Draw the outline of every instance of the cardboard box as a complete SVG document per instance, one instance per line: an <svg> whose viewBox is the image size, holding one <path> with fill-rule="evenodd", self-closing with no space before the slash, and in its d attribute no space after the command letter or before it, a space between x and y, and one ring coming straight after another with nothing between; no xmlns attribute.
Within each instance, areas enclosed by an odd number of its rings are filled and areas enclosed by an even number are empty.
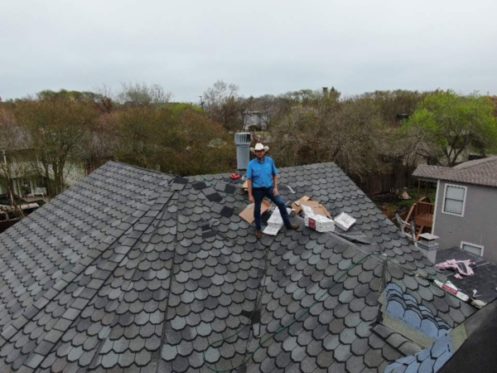
<svg viewBox="0 0 497 373"><path fill-rule="evenodd" d="M302 210L302 203L310 200L310 197L306 196L303 196L298 200L292 203L292 210L296 213L294 214L299 214Z"/></svg>
<svg viewBox="0 0 497 373"><path fill-rule="evenodd" d="M317 201L312 200L311 197L307 196L303 196L292 204L292 210L297 214L299 214L302 210L303 206L307 206L313 209L314 214L324 216L331 219L331 215L327 209L321 204Z"/></svg>
<svg viewBox="0 0 497 373"><path fill-rule="evenodd" d="M251 224L254 222L254 205L255 204L251 203L241 212L239 214L240 217L248 223ZM261 215L267 212L271 206L271 202L265 199L264 199L261 205Z"/></svg>

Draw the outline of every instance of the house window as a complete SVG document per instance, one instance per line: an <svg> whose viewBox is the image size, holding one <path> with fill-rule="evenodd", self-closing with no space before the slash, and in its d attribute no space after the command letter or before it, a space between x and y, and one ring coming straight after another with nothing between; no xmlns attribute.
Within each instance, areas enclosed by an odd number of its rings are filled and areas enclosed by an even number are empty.
<svg viewBox="0 0 497 373"><path fill-rule="evenodd" d="M483 256L484 246L474 244L462 241L461 244L461 249L463 250L479 256Z"/></svg>
<svg viewBox="0 0 497 373"><path fill-rule="evenodd" d="M466 187L462 186L454 185L450 184L446 184L445 187L444 198L444 202L442 212L448 214L463 216L464 212L466 192Z"/></svg>

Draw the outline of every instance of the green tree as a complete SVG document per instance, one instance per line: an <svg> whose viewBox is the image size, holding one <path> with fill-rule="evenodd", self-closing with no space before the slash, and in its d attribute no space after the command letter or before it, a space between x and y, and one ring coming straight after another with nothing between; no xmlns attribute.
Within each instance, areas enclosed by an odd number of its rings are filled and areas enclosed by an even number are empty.
<svg viewBox="0 0 497 373"><path fill-rule="evenodd" d="M227 171L232 168L232 162L235 154L233 142L226 131L220 124L213 121L202 111L190 105L170 103L164 106L147 105L141 106L124 107L115 115L118 137L118 143L114 154L118 160L147 168L155 169L170 173L185 175Z"/></svg>
<svg viewBox="0 0 497 373"><path fill-rule="evenodd" d="M81 160L81 154L85 149L90 131L95 122L98 115L97 107L93 101L81 96L74 96L62 91L54 94L47 94L43 92L35 99L24 100L16 103L16 109L18 122L28 133L30 142L29 146L33 151L37 161L35 165L40 165L40 173L47 180L53 180L48 186L48 195L55 196L65 188L65 170L68 160Z"/></svg>
<svg viewBox="0 0 497 373"><path fill-rule="evenodd" d="M460 96L450 91L436 92L426 97L408 121L405 129L408 136L414 138L416 142L421 142L425 144L423 148L425 157L429 156L438 163L449 166L454 166L467 151L476 151L483 155L489 150L497 147L497 122L494 112L494 106L489 98L476 95L466 96Z"/></svg>

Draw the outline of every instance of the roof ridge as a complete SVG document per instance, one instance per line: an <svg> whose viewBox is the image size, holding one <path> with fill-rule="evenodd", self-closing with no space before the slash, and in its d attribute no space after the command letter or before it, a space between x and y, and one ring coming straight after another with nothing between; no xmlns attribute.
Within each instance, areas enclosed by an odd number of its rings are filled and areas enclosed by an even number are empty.
<svg viewBox="0 0 497 373"><path fill-rule="evenodd" d="M298 165L294 165L281 167L277 167L281 170L289 170L297 168L306 168L318 166L337 166L335 162L315 162L317 163L313 163ZM205 177L214 176L229 176L231 172L227 171L226 172L210 173L203 174L199 174L184 176L187 178L193 177L193 178L197 177L201 177L201 178ZM169 175L171 174L166 174Z"/></svg>
<svg viewBox="0 0 497 373"><path fill-rule="evenodd" d="M103 166L110 164L111 165L113 164L123 166L127 168L130 168L139 170L144 171L148 173L157 174L159 175L173 177L179 175L164 172L157 170L152 169L136 165L130 164L124 162L113 160L111 160L106 162Z"/></svg>
<svg viewBox="0 0 497 373"><path fill-rule="evenodd" d="M177 252L176 247L178 243L178 233L177 228L174 236L174 241L170 244L174 246L172 260L171 258L172 262L169 279L169 294L163 314L163 322L161 335L160 339L161 341L160 345L159 354L162 354L162 348L166 341L166 331L168 322L167 319L167 313L169 309L170 294L171 290L172 282L176 275L174 271L175 263ZM174 211L176 224L175 223L176 228L178 224L179 209L177 208L175 212ZM174 191L169 201L171 201L176 196L178 191ZM157 366L156 372L159 373L161 372L161 366L160 362ZM178 200L177 200L175 205L179 205Z"/></svg>
<svg viewBox="0 0 497 373"><path fill-rule="evenodd" d="M493 155L495 156L491 156L483 158L467 161L459 164L453 167L454 170L463 170L483 165L484 164L497 161L497 156Z"/></svg>

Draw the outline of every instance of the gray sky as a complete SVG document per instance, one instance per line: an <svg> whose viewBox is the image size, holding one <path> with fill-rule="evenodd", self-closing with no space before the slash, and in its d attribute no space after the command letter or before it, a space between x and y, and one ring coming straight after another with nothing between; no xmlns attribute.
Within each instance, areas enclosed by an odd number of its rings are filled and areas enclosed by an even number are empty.
<svg viewBox="0 0 497 373"><path fill-rule="evenodd" d="M231 0L141 0L44 0L0 0L0 96L5 99L25 96L46 89L69 89L102 91L105 86L115 93L126 83L159 84L178 101L197 101L199 96L218 79L238 85L242 96L283 93L304 88L319 89L323 86L333 86L345 95L388 89L432 90L437 88L452 89L461 93L475 92L497 94L497 0L418 0L410 1L388 0L264 0L241 1Z"/></svg>

